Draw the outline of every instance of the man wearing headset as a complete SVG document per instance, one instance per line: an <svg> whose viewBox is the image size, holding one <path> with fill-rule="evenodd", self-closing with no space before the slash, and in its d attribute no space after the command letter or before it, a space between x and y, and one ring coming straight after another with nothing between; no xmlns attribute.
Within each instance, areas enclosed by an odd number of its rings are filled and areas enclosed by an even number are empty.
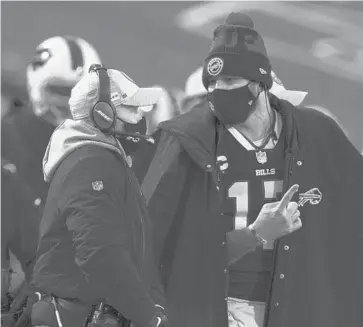
<svg viewBox="0 0 363 327"><path fill-rule="evenodd" d="M96 326L103 326L111 319L116 326L128 326L130 321L137 326L165 326L166 318L163 309L163 294L154 265L151 243L151 227L144 200L137 181L127 162L124 150L115 135L123 133L125 123L136 124L143 117L143 111L147 111L157 102L160 92L158 88L140 88L124 73L97 65L92 65L89 73L73 88L69 102L72 119L65 120L54 132L48 145L43 161L44 179L51 183L40 227L40 237L32 284L40 300L32 308L32 322L34 326L66 327L81 326L87 321Z"/></svg>

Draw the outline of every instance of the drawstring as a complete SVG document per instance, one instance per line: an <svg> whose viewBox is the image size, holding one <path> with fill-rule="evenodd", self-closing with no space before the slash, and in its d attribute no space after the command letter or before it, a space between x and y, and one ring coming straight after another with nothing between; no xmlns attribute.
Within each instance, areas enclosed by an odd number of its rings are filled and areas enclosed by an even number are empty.
<svg viewBox="0 0 363 327"><path fill-rule="evenodd" d="M272 138L276 139L275 127L276 121L276 113L274 109L273 112L273 120L269 130L269 132L267 136L260 146L258 146L245 135L246 134L241 133L244 137L256 150L260 151L264 149L271 139Z"/></svg>

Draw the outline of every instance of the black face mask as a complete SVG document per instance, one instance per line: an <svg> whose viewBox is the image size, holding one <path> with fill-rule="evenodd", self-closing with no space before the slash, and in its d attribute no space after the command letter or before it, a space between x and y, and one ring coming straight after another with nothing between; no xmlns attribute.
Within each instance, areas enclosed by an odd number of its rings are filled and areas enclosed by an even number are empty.
<svg viewBox="0 0 363 327"><path fill-rule="evenodd" d="M255 107L255 105L257 98L251 91L248 84L244 86L234 89L228 90L216 89L208 94L208 98L209 104L211 108L214 112L218 119L224 124L228 125L232 125L241 123L245 122Z"/></svg>

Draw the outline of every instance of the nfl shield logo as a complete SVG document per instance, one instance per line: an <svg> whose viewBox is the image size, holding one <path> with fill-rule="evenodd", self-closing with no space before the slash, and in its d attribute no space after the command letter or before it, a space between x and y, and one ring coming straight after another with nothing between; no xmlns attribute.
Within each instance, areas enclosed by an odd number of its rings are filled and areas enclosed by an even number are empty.
<svg viewBox="0 0 363 327"><path fill-rule="evenodd" d="M97 191L101 191L103 188L103 182L101 181L94 181L93 183L92 181L92 186L93 190Z"/></svg>
<svg viewBox="0 0 363 327"><path fill-rule="evenodd" d="M257 160L260 164L265 164L267 161L267 156L266 152L258 151L260 152L256 152L256 156Z"/></svg>

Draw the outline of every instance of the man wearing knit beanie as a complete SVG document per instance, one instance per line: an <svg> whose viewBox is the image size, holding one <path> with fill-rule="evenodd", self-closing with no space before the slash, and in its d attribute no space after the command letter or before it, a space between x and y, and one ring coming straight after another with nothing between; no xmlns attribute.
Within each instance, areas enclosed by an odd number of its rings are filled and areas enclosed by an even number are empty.
<svg viewBox="0 0 363 327"><path fill-rule="evenodd" d="M268 92L273 84L270 61L262 38L256 30L250 17L242 13L231 13L223 24L215 29L212 47L205 60L202 77L208 100L201 103L187 113L160 125L163 132L155 156L143 181L142 188L154 226L154 244L166 293L169 327L238 327L284 327L361 326L359 302L363 291L361 258L363 257L362 232L363 203L360 198L363 193L363 158L351 143L334 120L317 110L299 107Z"/></svg>
<svg viewBox="0 0 363 327"><path fill-rule="evenodd" d="M203 84L202 80L203 70L203 66L196 68L188 78L186 82L185 87L184 96L181 103L181 111L184 113L190 110L200 102L206 100L208 93ZM285 88L282 82L272 70L271 72L273 82L272 86L269 92L273 94L280 99L286 100L296 106L301 105L307 94L307 92L301 91L289 90Z"/></svg>
<svg viewBox="0 0 363 327"><path fill-rule="evenodd" d="M54 132L48 145L43 161L44 180L51 183L40 227L40 236L32 283L39 295L38 302L32 307L32 326L83 326L94 305L101 309L100 300L104 308L97 319L111 319L116 327L129 326L130 321L141 327L165 327L164 298L154 261L151 243L151 227L144 198L134 174L128 165L124 151L116 137L116 133L122 133L125 122L135 124L142 118L143 111L148 110L159 100L160 88L139 88L124 72L95 66L72 90L69 102L72 119L65 120ZM57 300L60 318L55 315L52 306ZM104 310L108 311L108 318L104 317Z"/></svg>
<svg viewBox="0 0 363 327"><path fill-rule="evenodd" d="M363 203L360 198L363 193L363 158L334 120L317 110L298 107L268 92L273 84L271 66L263 40L256 30L250 17L242 13L231 13L223 24L215 29L212 47L205 60L202 77L208 101L203 101L188 112L160 125L162 132L156 154L143 181L142 190L148 202L148 210L154 225L154 243L162 280L165 286L170 327L238 327L284 327L361 326L361 299L363 291L361 259L363 255L362 232Z"/></svg>

